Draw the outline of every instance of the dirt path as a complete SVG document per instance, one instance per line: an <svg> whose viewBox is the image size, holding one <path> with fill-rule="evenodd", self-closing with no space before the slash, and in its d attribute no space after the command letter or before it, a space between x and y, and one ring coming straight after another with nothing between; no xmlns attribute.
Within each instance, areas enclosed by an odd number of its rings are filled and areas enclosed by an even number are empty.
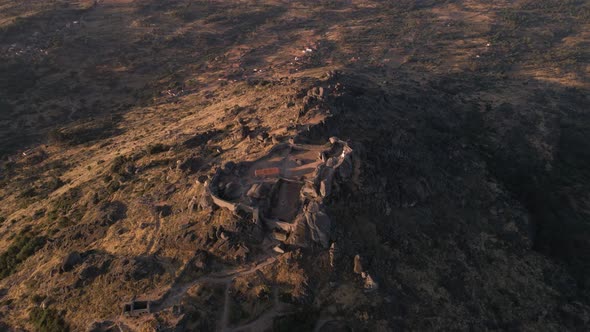
<svg viewBox="0 0 590 332"><path fill-rule="evenodd" d="M158 237L161 225L159 213L155 213L155 229L152 234L151 238L146 248L145 255L149 255Z"/></svg>
<svg viewBox="0 0 590 332"><path fill-rule="evenodd" d="M181 301L182 298L191 287L202 282L208 282L226 284L229 288L229 285L236 277L250 274L273 263L278 259L274 255L248 268L239 268L229 269L219 272L210 274L197 279L189 283L172 286L168 292L163 297L159 304L154 306L154 312L160 311L177 304ZM226 309L226 304L224 307L224 316ZM226 289L226 298L228 292Z"/></svg>
<svg viewBox="0 0 590 332"><path fill-rule="evenodd" d="M229 326L230 294L230 290L231 282L228 282L225 289L224 304L223 312L220 324L219 325L219 330L223 332L227 330Z"/></svg>
<svg viewBox="0 0 590 332"><path fill-rule="evenodd" d="M185 284L172 286L170 290L164 295L161 302L153 306L153 312L158 312L175 305L179 304L183 297L190 288L199 283L204 282L219 283L225 286L223 311L219 322L217 330L222 332L231 331L244 331L248 330L255 331L260 331L267 327L272 325L272 320L284 310L285 304L281 304L278 299L278 288L274 288L273 295L274 303L272 308L256 319L246 325L233 328L229 328L230 302L230 290L231 284L236 277L248 275L253 273L277 261L277 256L271 256L247 268L239 268L229 269L219 272L207 275Z"/></svg>
<svg viewBox="0 0 590 332"><path fill-rule="evenodd" d="M327 323L333 321L334 319L330 317L326 317L328 318L319 319L316 323L315 328L314 326L313 332L319 332L322 327Z"/></svg>
<svg viewBox="0 0 590 332"><path fill-rule="evenodd" d="M288 305L280 302L278 296L279 287L275 287L273 291L273 307L268 310L256 319L248 324L237 327L226 331L238 332L255 331L263 331L267 329L272 326L274 318L285 313L288 309Z"/></svg>

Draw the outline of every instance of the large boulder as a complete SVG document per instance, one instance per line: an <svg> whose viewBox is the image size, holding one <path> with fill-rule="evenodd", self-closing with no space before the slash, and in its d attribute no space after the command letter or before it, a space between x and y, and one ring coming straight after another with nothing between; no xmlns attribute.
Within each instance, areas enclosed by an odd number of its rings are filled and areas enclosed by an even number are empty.
<svg viewBox="0 0 590 332"><path fill-rule="evenodd" d="M60 267L61 272L67 272L71 271L74 267L82 262L82 258L80 254L76 251L74 251L70 253L65 257L64 258Z"/></svg>
<svg viewBox="0 0 590 332"><path fill-rule="evenodd" d="M320 245L325 248L328 248L329 244L329 238L331 223L331 221L327 214L321 209L318 203L311 201L305 208L305 217L311 239L314 242Z"/></svg>
<svg viewBox="0 0 590 332"><path fill-rule="evenodd" d="M361 259L360 255L356 254L354 258L354 264L353 269L354 273L359 274L361 274L363 271L362 259Z"/></svg>

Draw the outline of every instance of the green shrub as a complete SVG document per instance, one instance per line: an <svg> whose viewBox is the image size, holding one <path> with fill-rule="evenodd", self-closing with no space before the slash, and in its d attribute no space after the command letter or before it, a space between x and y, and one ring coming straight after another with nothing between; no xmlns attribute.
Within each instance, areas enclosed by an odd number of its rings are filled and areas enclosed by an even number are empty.
<svg viewBox="0 0 590 332"><path fill-rule="evenodd" d="M4 278L10 275L16 271L19 265L41 248L42 248L46 241L45 237L41 237L35 236L29 229L25 229L14 238L13 242L6 251L0 255L0 278Z"/></svg>
<svg viewBox="0 0 590 332"><path fill-rule="evenodd" d="M29 188L23 191L18 197L21 198L30 198L35 196L38 195L38 194L34 187L29 187Z"/></svg>
<svg viewBox="0 0 590 332"><path fill-rule="evenodd" d="M75 187L65 193L53 202L52 210L47 213L47 217L49 221L57 221L57 226L61 228L66 227L80 220L85 214L87 210L87 206L84 204L77 204L82 196L82 192L79 187Z"/></svg>
<svg viewBox="0 0 590 332"><path fill-rule="evenodd" d="M43 309L36 307L31 310L29 315L30 321L35 327L37 331L42 332L64 332L69 331L69 328L61 316L56 310L50 309Z"/></svg>
<svg viewBox="0 0 590 332"><path fill-rule="evenodd" d="M107 189L107 190L109 193L113 193L119 190L121 186L120 185L118 181L112 181L108 184Z"/></svg>
<svg viewBox="0 0 590 332"><path fill-rule="evenodd" d="M36 304L41 304L41 303L46 297L45 295L37 294L36 294L31 297L32 302Z"/></svg>
<svg viewBox="0 0 590 332"><path fill-rule="evenodd" d="M72 206L81 198L82 194L81 189L76 187L69 190L53 202L53 209L59 212L66 213L71 210Z"/></svg>
<svg viewBox="0 0 590 332"><path fill-rule="evenodd" d="M146 149L147 153L151 155L157 154L165 151L169 149L170 148L166 145L159 143L158 144L154 144L148 145L148 147Z"/></svg>
<svg viewBox="0 0 590 332"><path fill-rule="evenodd" d="M112 173L119 174L124 174L125 170L125 166L128 161L126 157L122 156L117 156L113 161L110 169Z"/></svg>
<svg viewBox="0 0 590 332"><path fill-rule="evenodd" d="M60 228L64 228L70 225L70 219L64 216L58 219L57 223Z"/></svg>

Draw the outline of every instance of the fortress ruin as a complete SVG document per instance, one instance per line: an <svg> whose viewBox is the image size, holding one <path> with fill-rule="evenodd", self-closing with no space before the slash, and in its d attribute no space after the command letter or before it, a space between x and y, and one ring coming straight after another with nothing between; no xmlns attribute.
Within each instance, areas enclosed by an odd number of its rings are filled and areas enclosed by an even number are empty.
<svg viewBox="0 0 590 332"><path fill-rule="evenodd" d="M210 199L213 204L236 213L247 213L256 224L270 231L271 237L280 243L300 247L318 246L329 248L331 221L324 208L324 200L331 195L335 181L345 181L351 177L353 172L352 150L346 142L332 136L326 145L304 145L291 142L278 144L264 157L252 162L228 163L218 170L209 182L205 183L205 199Z"/></svg>

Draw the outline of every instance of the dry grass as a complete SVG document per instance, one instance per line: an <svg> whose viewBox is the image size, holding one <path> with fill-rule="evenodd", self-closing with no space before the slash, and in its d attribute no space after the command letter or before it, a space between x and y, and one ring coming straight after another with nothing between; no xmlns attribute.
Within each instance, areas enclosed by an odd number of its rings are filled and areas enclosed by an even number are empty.
<svg viewBox="0 0 590 332"><path fill-rule="evenodd" d="M54 308L70 310L64 317L75 328L83 328L89 319L107 319L117 315L121 299L143 292L158 292L171 284L183 265L194 254L195 242L184 242L184 225L193 221L192 231L202 235L212 229L210 215L185 211L190 198L202 192L196 180L224 162L258 158L269 148L262 143L235 138L237 118L248 124L251 129L284 138L296 134L301 102L297 97L313 86L331 84L324 75L331 70L356 71L385 87L391 84L436 85L453 96L463 93L484 104L512 103L516 109L508 116L489 113L485 119L496 124L500 133L509 132L520 116L536 124L528 138L536 151L549 161L554 154L553 119L549 113L524 108L541 88L551 86L588 90L590 9L585 1L373 1L369 0L339 1L102 1L95 7L92 1L0 1L0 72L8 74L0 79L0 156L4 157L0 179L0 252L7 253L15 242L12 236L31 226L50 239L52 244L20 261L0 283L13 303L3 320L24 328L29 307L24 300L43 288L55 301ZM115 257L157 256L167 262L164 276L135 283L121 282L107 272L79 290L72 275L54 274L60 258L72 250L96 250ZM305 296L305 272L297 266L283 262L266 277L284 286L294 299ZM104 223L101 202L124 202L127 216L112 224ZM176 169L176 162L194 155L204 162L202 168L188 175ZM212 130L220 133L202 146L187 149L181 145L187 138ZM158 219L150 207L157 202L167 202L175 213ZM38 161L17 153L31 147L40 147L44 154ZM112 163L125 159L119 167L111 168ZM322 121L326 114L320 114L313 121Z"/></svg>

